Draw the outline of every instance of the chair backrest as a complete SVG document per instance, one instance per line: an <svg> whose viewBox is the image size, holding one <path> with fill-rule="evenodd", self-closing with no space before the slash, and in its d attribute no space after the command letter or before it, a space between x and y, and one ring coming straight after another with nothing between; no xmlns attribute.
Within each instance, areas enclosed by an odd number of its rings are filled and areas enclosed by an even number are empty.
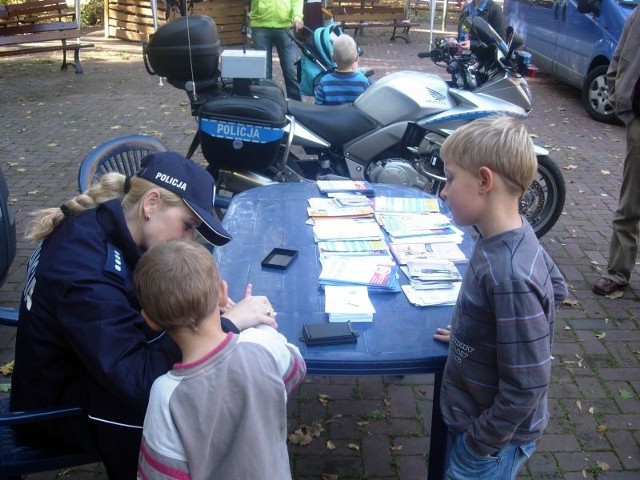
<svg viewBox="0 0 640 480"><path fill-rule="evenodd" d="M110 172L118 172L128 176L134 175L139 168L142 159L151 152L169 151L168 147L156 138L146 135L127 135L112 139L100 145L87 155L81 164L78 176L78 188L81 193L87 190L89 186L100 178L104 174Z"/></svg>

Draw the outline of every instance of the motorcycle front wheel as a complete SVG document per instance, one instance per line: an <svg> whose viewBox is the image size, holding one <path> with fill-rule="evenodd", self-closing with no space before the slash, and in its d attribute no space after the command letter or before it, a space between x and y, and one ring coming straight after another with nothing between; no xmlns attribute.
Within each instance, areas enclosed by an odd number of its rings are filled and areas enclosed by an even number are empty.
<svg viewBox="0 0 640 480"><path fill-rule="evenodd" d="M538 168L536 176L530 187L521 198L519 208L520 213L525 216L533 228L538 238L542 237L554 226L562 212L564 206L566 194L566 188L562 172L552 159L547 156L537 156Z"/></svg>

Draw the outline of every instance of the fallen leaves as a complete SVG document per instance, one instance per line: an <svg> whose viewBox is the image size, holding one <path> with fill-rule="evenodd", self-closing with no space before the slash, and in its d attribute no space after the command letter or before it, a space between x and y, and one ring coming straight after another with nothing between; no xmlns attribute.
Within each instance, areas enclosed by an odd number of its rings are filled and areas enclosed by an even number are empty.
<svg viewBox="0 0 640 480"><path fill-rule="evenodd" d="M319 394L321 395L318 395L318 399L319 403L323 405L323 406L327 406L331 399L328 395L323 394Z"/></svg>
<svg viewBox="0 0 640 480"><path fill-rule="evenodd" d="M565 299L562 303L563 306L571 307L575 307L580 303L576 300L568 299Z"/></svg>
<svg viewBox="0 0 640 480"><path fill-rule="evenodd" d="M12 375L14 367L14 362L13 360L11 361L6 363L0 366L0 373L5 376L9 376Z"/></svg>
<svg viewBox="0 0 640 480"><path fill-rule="evenodd" d="M317 421L312 423L312 425L302 425L297 428L293 433L289 434L288 439L289 443L293 445L298 445L302 446L310 444L313 440L313 438L319 437L324 430L322 426L319 421Z"/></svg>

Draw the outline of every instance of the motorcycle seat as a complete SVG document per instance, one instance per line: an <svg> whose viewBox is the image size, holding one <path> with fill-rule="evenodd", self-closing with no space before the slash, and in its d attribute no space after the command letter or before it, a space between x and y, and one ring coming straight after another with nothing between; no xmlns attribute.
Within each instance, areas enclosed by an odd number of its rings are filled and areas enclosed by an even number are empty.
<svg viewBox="0 0 640 480"><path fill-rule="evenodd" d="M319 105L288 99L287 104L288 112L295 117L296 121L300 123L330 143L334 147L339 147L363 134L373 130L378 124L365 115L352 104L346 104L334 106Z"/></svg>

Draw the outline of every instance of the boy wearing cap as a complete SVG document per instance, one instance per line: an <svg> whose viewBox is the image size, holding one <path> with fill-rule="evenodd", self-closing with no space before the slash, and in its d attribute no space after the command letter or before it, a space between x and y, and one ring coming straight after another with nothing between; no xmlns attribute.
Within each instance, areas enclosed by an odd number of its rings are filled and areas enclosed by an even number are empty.
<svg viewBox="0 0 640 480"><path fill-rule="evenodd" d="M89 421L60 420L37 428L22 425L17 433L38 442L87 448L94 445L100 454L110 479L125 480L135 478L143 421L151 385L157 377L167 372L180 357L179 349L169 336L154 332L146 326L133 290L132 273L144 251L167 239L192 239L196 229L214 245L222 245L231 239L213 215L213 179L204 169L176 152L152 153L143 159L139 173L128 179L118 173L106 174L86 191L58 207L36 211L27 232L27 239L39 242L28 263L27 276L20 307L10 405L12 411L70 405L82 406ZM249 285L246 297L226 312L222 327L235 332L259 323L276 324L266 313L273 310L266 297L252 296Z"/></svg>
<svg viewBox="0 0 640 480"><path fill-rule="evenodd" d="M149 479L167 478L167 472L173 472L171 478L187 478L202 479L225 478L282 480L291 478L286 441L287 429L286 396L304 378L306 367L299 351L269 325L246 329L238 335L223 332L220 323L220 307L227 304L227 285L220 277L212 255L201 245L186 240L170 240L158 244L145 253L136 268L134 275L135 290L142 308L142 316L154 331L167 331L182 350L182 359L167 373L154 382L145 419L138 468L139 477Z"/></svg>

